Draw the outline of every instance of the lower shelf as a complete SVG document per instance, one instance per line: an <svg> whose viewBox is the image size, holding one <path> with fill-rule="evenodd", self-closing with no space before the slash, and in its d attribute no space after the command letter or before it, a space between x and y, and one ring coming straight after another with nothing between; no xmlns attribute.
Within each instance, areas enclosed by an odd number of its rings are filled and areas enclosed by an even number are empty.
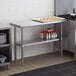
<svg viewBox="0 0 76 76"><path fill-rule="evenodd" d="M23 41L22 47L35 45L40 44L52 42L59 41L59 38L55 39L45 40L38 39L32 40ZM21 42L19 42L15 43L19 46L21 46Z"/></svg>
<svg viewBox="0 0 76 76"><path fill-rule="evenodd" d="M10 63L11 62L6 62L4 63L0 63L0 67L1 66L9 65Z"/></svg>
<svg viewBox="0 0 76 76"><path fill-rule="evenodd" d="M1 49L2 47L6 47L10 46L9 42L8 44L1 44L3 45L0 44Z"/></svg>

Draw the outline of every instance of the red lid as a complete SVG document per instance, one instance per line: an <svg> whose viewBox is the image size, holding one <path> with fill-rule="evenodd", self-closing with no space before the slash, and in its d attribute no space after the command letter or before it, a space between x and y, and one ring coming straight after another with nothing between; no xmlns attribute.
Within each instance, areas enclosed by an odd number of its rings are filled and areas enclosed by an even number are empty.
<svg viewBox="0 0 76 76"><path fill-rule="evenodd" d="M41 31L41 33L44 33L44 31Z"/></svg>
<svg viewBox="0 0 76 76"><path fill-rule="evenodd" d="M52 33L52 31L49 31L49 33Z"/></svg>
<svg viewBox="0 0 76 76"><path fill-rule="evenodd" d="M49 30L54 28L47 28Z"/></svg>
<svg viewBox="0 0 76 76"><path fill-rule="evenodd" d="M44 33L50 33L48 31L44 31Z"/></svg>
<svg viewBox="0 0 76 76"><path fill-rule="evenodd" d="M53 31L54 33L58 31Z"/></svg>
<svg viewBox="0 0 76 76"><path fill-rule="evenodd" d="M54 33L56 31L51 31L51 33Z"/></svg>
<svg viewBox="0 0 76 76"><path fill-rule="evenodd" d="M56 30L55 32L57 32Z"/></svg>
<svg viewBox="0 0 76 76"><path fill-rule="evenodd" d="M53 33L53 31L50 31L50 33Z"/></svg>

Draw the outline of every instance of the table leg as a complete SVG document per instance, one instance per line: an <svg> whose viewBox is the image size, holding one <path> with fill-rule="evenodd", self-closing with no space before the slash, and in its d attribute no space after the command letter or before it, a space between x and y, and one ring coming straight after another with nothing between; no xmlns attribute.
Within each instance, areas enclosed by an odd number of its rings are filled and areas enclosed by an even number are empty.
<svg viewBox="0 0 76 76"><path fill-rule="evenodd" d="M24 59L23 52L23 28L21 28L21 65L25 64L24 63Z"/></svg>
<svg viewBox="0 0 76 76"><path fill-rule="evenodd" d="M16 63L17 59L16 54L17 54L16 49L16 26L14 26L14 49L15 61Z"/></svg>
<svg viewBox="0 0 76 76"><path fill-rule="evenodd" d="M61 56L63 56L63 33L62 22L61 25Z"/></svg>
<svg viewBox="0 0 76 76"><path fill-rule="evenodd" d="M55 54L55 50L56 46L55 47L55 42L53 42L53 54ZM56 24L53 25L54 30L56 30Z"/></svg>
<svg viewBox="0 0 76 76"><path fill-rule="evenodd" d="M10 69L10 65L8 63L7 67L8 71Z"/></svg>

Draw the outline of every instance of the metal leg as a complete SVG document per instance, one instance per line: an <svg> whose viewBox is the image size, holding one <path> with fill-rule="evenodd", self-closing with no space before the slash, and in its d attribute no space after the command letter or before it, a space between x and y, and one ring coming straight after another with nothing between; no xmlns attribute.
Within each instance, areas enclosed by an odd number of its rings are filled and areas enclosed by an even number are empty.
<svg viewBox="0 0 76 76"><path fill-rule="evenodd" d="M74 57L76 60L76 53L74 53Z"/></svg>
<svg viewBox="0 0 76 76"><path fill-rule="evenodd" d="M10 65L8 63L7 67L8 71L10 69Z"/></svg>
<svg viewBox="0 0 76 76"><path fill-rule="evenodd" d="M53 42L53 54L55 54L55 42Z"/></svg>
<svg viewBox="0 0 76 76"><path fill-rule="evenodd" d="M55 54L55 42L53 42L53 54ZM56 27L54 23L53 27L55 31L56 29Z"/></svg>
<svg viewBox="0 0 76 76"><path fill-rule="evenodd" d="M10 54L11 60L10 58L11 64L13 64L12 57L12 42L11 38L12 40L11 36L11 27L9 31L10 31L9 33L10 45L10 51L11 49Z"/></svg>
<svg viewBox="0 0 76 76"><path fill-rule="evenodd" d="M16 51L16 26L14 26L14 49L15 61L16 62L17 60L16 57L17 59L16 54L17 54Z"/></svg>
<svg viewBox="0 0 76 76"><path fill-rule="evenodd" d="M23 28L21 28L21 65L25 64L24 63L23 51L23 45L22 47L23 43Z"/></svg>
<svg viewBox="0 0 76 76"><path fill-rule="evenodd" d="M61 56L63 56L63 34L62 23L61 24Z"/></svg>

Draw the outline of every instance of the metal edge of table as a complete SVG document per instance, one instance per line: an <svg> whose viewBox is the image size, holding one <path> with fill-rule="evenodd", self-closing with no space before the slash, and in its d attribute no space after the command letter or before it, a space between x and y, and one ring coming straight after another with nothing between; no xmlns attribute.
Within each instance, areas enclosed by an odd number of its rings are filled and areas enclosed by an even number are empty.
<svg viewBox="0 0 76 76"><path fill-rule="evenodd" d="M53 22L55 21L51 22L45 22L43 23L35 22L38 23L40 24L34 25L33 24L29 26L27 23L27 26L25 26L15 23L10 23L11 26L19 27L20 28L33 27L33 26L46 25L51 24L62 23L68 20L64 19L64 20L57 21ZM36 21L32 21L34 22Z"/></svg>

